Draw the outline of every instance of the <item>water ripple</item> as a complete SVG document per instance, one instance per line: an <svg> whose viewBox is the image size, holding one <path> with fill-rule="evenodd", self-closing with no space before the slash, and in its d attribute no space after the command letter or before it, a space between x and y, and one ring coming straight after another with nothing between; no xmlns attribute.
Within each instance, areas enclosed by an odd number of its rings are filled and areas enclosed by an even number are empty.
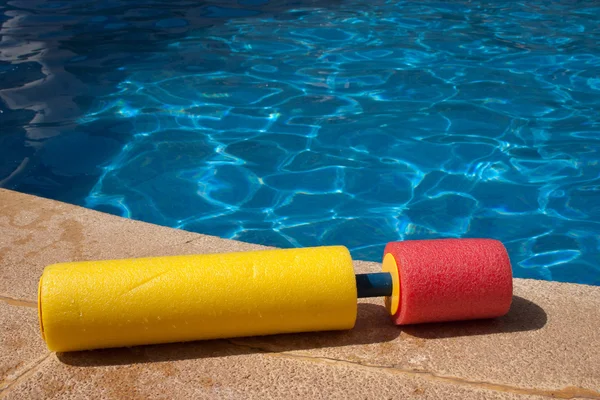
<svg viewBox="0 0 600 400"><path fill-rule="evenodd" d="M175 0L165 7L111 1L91 2L31 2L28 9L5 11L0 69L0 100L1 146L0 182L5 186L41 194L128 217L224 237L282 247L342 244L350 247L354 257L378 261L387 241L443 237L492 237L503 241L511 254L516 276L600 284L600 168L597 154L600 150L600 51L600 11L578 3L526 2L338 2L327 5L307 0L291 7L275 0L223 2L216 6Z"/></svg>

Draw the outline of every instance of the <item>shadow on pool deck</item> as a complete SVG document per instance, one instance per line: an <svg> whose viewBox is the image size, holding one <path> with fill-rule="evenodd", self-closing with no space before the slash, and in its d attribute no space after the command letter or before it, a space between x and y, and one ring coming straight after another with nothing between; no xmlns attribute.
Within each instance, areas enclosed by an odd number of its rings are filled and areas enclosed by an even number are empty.
<svg viewBox="0 0 600 400"><path fill-rule="evenodd" d="M499 333L508 333L538 330L544 327L547 322L547 314L541 307L530 301L518 296L513 296L513 301L509 313L503 317L486 320L462 321L447 323L437 323L409 326L404 327L403 331L410 335L425 339L436 339L465 336L483 335L487 335Z"/></svg>
<svg viewBox="0 0 600 400"><path fill-rule="evenodd" d="M505 316L497 319L427 324L404 327L394 326L388 318L386 309L382 306L362 303L358 305L358 315L356 324L354 329L347 331L288 334L259 337L201 341L88 351L64 353L58 353L59 360L65 364L81 367L90 367L172 361L191 359L223 357L259 353L268 353L338 347L356 345L390 342L398 339L403 332L406 337L399 340L410 340L410 337L433 339L539 330L544 327L547 321L547 315L542 308L528 300L515 296L510 312Z"/></svg>

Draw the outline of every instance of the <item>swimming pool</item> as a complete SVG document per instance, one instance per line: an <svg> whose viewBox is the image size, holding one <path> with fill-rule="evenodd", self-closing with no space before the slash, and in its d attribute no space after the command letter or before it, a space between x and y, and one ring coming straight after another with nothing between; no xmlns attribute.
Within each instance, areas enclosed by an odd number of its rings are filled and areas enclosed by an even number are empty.
<svg viewBox="0 0 600 400"><path fill-rule="evenodd" d="M348 246L356 258L380 261L384 244L394 240L451 237L492 237L503 241L510 252L516 276L600 285L600 115L600 9L591 2L427 1L289 1L245 0L207 3L192 1L31 1L0 2L0 186L136 219L222 237L282 247L340 244Z"/></svg>

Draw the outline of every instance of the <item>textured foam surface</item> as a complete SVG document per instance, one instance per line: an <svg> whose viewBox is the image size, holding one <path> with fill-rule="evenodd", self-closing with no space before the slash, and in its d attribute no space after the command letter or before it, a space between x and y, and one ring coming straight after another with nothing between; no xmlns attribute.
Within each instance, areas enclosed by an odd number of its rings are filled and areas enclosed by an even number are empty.
<svg viewBox="0 0 600 400"><path fill-rule="evenodd" d="M309 331L350 329L354 326L357 312L357 297L352 259L348 250L341 246L201 255L164 257L55 264L46 268L40 281L39 302L40 323L48 347L53 351L65 351L230 337Z"/></svg>
<svg viewBox="0 0 600 400"><path fill-rule="evenodd" d="M499 317L507 313L512 301L512 270L509 257L502 243L491 239L440 239L438 240L420 240L388 243L384 251L384 259L392 255L397 265L400 281L400 292L398 310L392 317L397 325Z"/></svg>

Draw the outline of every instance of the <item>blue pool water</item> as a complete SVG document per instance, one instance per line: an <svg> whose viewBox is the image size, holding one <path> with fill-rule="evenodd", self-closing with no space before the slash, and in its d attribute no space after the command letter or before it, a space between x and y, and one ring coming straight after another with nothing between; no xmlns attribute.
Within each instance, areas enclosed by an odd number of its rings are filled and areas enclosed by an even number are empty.
<svg viewBox="0 0 600 400"><path fill-rule="evenodd" d="M394 240L451 237L491 237L505 242L513 262L515 276L600 285L600 7L594 1L388 1L378 0L290 1L248 0L209 2L187 1L139 1L25 0L0 2L0 186L145 221L250 242L286 247L340 244L348 246L356 258L380 261L384 244Z"/></svg>

